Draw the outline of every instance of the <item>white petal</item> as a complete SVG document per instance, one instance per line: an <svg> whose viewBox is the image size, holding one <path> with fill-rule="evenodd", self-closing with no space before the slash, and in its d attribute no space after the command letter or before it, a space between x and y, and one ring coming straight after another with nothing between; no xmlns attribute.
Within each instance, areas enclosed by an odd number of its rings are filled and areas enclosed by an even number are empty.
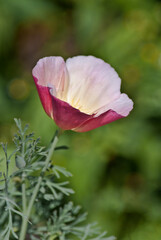
<svg viewBox="0 0 161 240"><path fill-rule="evenodd" d="M77 108L81 111L90 114L96 113L98 109L108 104L112 101L120 96L120 87L121 81L118 75L114 69L110 65L106 63L102 60L91 56L79 56L77 57L69 58L66 63L69 74L70 81L68 90L67 101L73 106Z"/></svg>
<svg viewBox="0 0 161 240"><path fill-rule="evenodd" d="M103 113L109 111L107 110L112 110L121 115L125 117L126 117L133 108L133 102L127 95L123 93L124 94L121 94L119 98L108 104L100 109L99 110L95 116L96 117L97 117Z"/></svg>

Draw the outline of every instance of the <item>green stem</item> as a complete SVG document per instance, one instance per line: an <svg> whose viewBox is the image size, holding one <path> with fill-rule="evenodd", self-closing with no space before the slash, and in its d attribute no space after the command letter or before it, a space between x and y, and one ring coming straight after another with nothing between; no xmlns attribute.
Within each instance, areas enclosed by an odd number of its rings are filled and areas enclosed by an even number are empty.
<svg viewBox="0 0 161 240"><path fill-rule="evenodd" d="M29 204L28 208L26 210L25 216L26 216L23 220L20 233L20 237L19 240L24 240L26 235L28 223L28 219L29 219L32 208L35 200L39 191L43 177L48 167L52 155L58 141L58 138L60 134L61 130L57 131L56 132L50 148L46 159L44 168L42 170L41 174L38 179L38 181L33 191L33 193L30 201Z"/></svg>
<svg viewBox="0 0 161 240"><path fill-rule="evenodd" d="M27 206L26 197L26 189L25 178L26 176L24 172L22 175L22 201L23 213L26 214L26 204Z"/></svg>
<svg viewBox="0 0 161 240"><path fill-rule="evenodd" d="M22 203L23 213L26 214L26 208L27 204L26 195L26 186L25 179L26 175L25 172L23 172L22 177ZM25 161L25 146L24 141L25 143L24 134L22 133L23 138L22 149L22 156Z"/></svg>

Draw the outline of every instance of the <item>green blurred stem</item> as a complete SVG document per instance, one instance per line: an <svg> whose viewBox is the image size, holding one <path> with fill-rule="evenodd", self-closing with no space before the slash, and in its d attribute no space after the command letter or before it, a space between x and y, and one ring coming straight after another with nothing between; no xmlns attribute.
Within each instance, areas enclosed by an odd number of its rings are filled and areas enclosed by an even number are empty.
<svg viewBox="0 0 161 240"><path fill-rule="evenodd" d="M23 172L22 177L22 201L23 213L26 214L26 203L27 205L26 196L26 186L25 179L26 175L25 172ZM25 149L24 140L23 138L22 151L22 157L25 158ZM24 134L23 137L24 139Z"/></svg>
<svg viewBox="0 0 161 240"><path fill-rule="evenodd" d="M56 131L55 135L52 142L47 156L46 159L44 168L42 170L41 174L38 179L38 181L33 191L33 193L30 201L25 213L24 212L25 217L23 219L22 225L21 227L20 236L19 240L24 240L25 238L28 224L28 220L30 216L31 211L35 200L39 191L43 177L47 169L53 153L57 143L62 130L58 129L60 130Z"/></svg>
<svg viewBox="0 0 161 240"><path fill-rule="evenodd" d="M26 189L25 178L26 176L24 172L22 175L22 201L23 213L26 214L26 203L27 205L26 196Z"/></svg>

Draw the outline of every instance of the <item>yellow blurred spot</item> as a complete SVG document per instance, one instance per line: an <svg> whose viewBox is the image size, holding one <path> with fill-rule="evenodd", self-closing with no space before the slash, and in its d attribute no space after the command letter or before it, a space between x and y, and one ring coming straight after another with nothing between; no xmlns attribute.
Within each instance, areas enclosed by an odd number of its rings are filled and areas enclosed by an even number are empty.
<svg viewBox="0 0 161 240"><path fill-rule="evenodd" d="M4 123L0 125L0 142L11 142L11 137L13 137L13 135L11 133L10 128L11 128L10 124L6 123ZM14 132L15 134L15 131Z"/></svg>
<svg viewBox="0 0 161 240"><path fill-rule="evenodd" d="M145 31L149 24L150 20L148 15L146 11L140 10L133 10L129 12L128 13L125 17L125 25L130 28L134 28L133 29L142 33L144 31Z"/></svg>
<svg viewBox="0 0 161 240"><path fill-rule="evenodd" d="M156 39L157 36L160 31L159 25L158 23L157 25L152 16L152 13L146 10L141 10L133 10L128 12L126 16L125 14L124 22L125 26L131 31L133 31L137 33L137 38L140 39L151 40Z"/></svg>
<svg viewBox="0 0 161 240"><path fill-rule="evenodd" d="M124 80L128 82L133 83L137 82L140 78L140 71L139 69L136 65L130 64L126 65L125 65L122 71L122 75Z"/></svg>
<svg viewBox="0 0 161 240"><path fill-rule="evenodd" d="M151 64L156 64L158 61L160 53L160 51L156 45L152 43L147 43L149 44L145 44L141 50L141 56L143 60Z"/></svg>
<svg viewBox="0 0 161 240"><path fill-rule="evenodd" d="M21 178L17 177L14 177L13 180L15 182L21 183Z"/></svg>
<svg viewBox="0 0 161 240"><path fill-rule="evenodd" d="M11 81L9 85L9 93L12 98L18 100L23 100L28 97L29 93L29 85L27 81L23 79L15 79Z"/></svg>

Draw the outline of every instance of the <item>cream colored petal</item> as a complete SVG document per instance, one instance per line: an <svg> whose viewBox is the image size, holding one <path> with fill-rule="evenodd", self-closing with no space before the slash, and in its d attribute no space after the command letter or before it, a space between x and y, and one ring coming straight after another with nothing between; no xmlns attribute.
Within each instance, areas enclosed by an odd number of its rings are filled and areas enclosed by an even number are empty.
<svg viewBox="0 0 161 240"><path fill-rule="evenodd" d="M112 101L120 96L120 88L121 80L116 72L111 66L100 59L92 56L79 56L77 57L69 58L66 63L69 74L70 81L69 86L67 98L68 103L82 111L86 113L91 114L96 113L98 109L108 104Z"/></svg>
<svg viewBox="0 0 161 240"><path fill-rule="evenodd" d="M112 110L119 114L120 115L126 117L133 108L133 102L127 95L123 93L123 94L120 95L120 97L98 110L97 114L94 116L97 117L103 113L109 111L107 110Z"/></svg>

